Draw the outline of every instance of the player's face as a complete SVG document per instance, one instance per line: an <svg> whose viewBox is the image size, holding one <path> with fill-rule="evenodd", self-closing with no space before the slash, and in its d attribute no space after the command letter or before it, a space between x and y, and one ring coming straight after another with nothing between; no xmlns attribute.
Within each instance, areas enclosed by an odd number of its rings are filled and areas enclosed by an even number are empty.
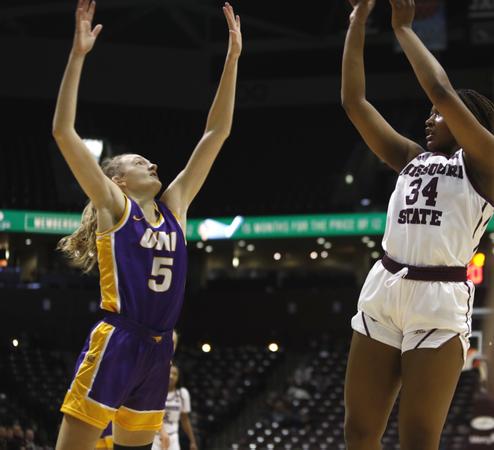
<svg viewBox="0 0 494 450"><path fill-rule="evenodd" d="M153 197L157 195L161 188L161 183L157 175L158 166L152 163L142 156L135 154L124 156L122 162L122 179L125 183L125 188L131 193L141 194L144 193L149 193Z"/></svg>
<svg viewBox="0 0 494 450"><path fill-rule="evenodd" d="M457 148L457 144L442 115L433 106L429 117L425 123L425 130L427 149L433 152L451 153Z"/></svg>
<svg viewBox="0 0 494 450"><path fill-rule="evenodd" d="M170 370L170 378L169 382L170 388L175 388L176 385L178 381L179 375L179 371L177 367L173 366L172 366Z"/></svg>

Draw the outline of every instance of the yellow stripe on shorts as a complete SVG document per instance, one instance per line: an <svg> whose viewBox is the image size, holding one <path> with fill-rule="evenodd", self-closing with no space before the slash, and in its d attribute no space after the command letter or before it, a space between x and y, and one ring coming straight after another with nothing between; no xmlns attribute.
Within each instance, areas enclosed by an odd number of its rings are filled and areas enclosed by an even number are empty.
<svg viewBox="0 0 494 450"><path fill-rule="evenodd" d="M80 365L72 383L65 397L61 410L62 412L75 417L89 424L101 429L105 428L115 415L116 409L97 402L88 396L99 368L100 363L105 351L107 345L115 328L112 326L102 321L93 331L90 338L89 347L84 359Z"/></svg>
<svg viewBox="0 0 494 450"><path fill-rule="evenodd" d="M159 431L161 428L165 412L164 410L140 411L135 410L121 406L115 414L114 422L123 428L130 431Z"/></svg>

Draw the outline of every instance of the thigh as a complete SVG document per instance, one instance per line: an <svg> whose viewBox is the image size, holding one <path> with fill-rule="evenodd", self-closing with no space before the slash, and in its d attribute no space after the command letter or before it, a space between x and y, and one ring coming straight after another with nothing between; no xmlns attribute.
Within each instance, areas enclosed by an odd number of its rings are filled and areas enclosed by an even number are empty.
<svg viewBox="0 0 494 450"><path fill-rule="evenodd" d="M115 423L129 431L159 431L162 426L166 401L168 390L172 345L170 339L170 343L152 344L152 347L148 348L146 353L147 357L146 363L141 365L139 372L140 377L140 381L138 385L128 396L125 401L115 414Z"/></svg>
<svg viewBox="0 0 494 450"><path fill-rule="evenodd" d="M134 381L135 374L134 363L138 355L138 341L127 332L101 321L92 331L78 361L74 378L64 400L61 411L67 414L78 418L98 428L104 429L113 418L117 409L124 401Z"/></svg>
<svg viewBox="0 0 494 450"><path fill-rule="evenodd" d="M454 337L440 347L435 349L430 348L411 350L404 353L402 357L402 388L400 396L399 424L401 449L406 450L438 450L441 432L456 388L463 364L463 348L459 337Z"/></svg>
<svg viewBox="0 0 494 450"><path fill-rule="evenodd" d="M382 343L356 332L353 336L348 360L345 384L345 424L361 430L364 434L370 432L380 437L384 432L388 418L397 396L400 386L400 367L401 351L396 348Z"/></svg>
<svg viewBox="0 0 494 450"><path fill-rule="evenodd" d="M116 423L114 423L114 443L125 446L142 446L150 444L154 441L156 431L151 431L147 430L143 431L131 431L126 429L122 427Z"/></svg>
<svg viewBox="0 0 494 450"><path fill-rule="evenodd" d="M97 441L101 434L102 430L69 415L64 415L58 436L56 446L56 450L93 450L96 446Z"/></svg>

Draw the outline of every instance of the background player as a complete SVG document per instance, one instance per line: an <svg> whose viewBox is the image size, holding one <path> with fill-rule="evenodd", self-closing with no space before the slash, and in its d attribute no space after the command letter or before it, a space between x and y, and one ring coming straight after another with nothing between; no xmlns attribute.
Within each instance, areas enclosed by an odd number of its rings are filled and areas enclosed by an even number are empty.
<svg viewBox="0 0 494 450"><path fill-rule="evenodd" d="M455 92L441 66L413 32L414 2L410 0L391 0L393 30L433 107L426 124L427 153L418 144L398 134L366 99L363 56L366 21L374 6L374 0L350 0L353 10L346 39L343 61L342 103L349 117L372 151L400 175L389 204L387 226L383 242L386 256L371 269L360 295L357 315L351 320L354 331L347 369L345 392L346 415L345 432L348 450L375 450L381 448L380 442L392 407L401 386L399 420L401 450L432 450L438 448L440 436L463 363L470 333L474 285L466 279L466 268L494 211L490 197L493 191L494 170L493 103L471 90Z"/></svg>
<svg viewBox="0 0 494 450"><path fill-rule="evenodd" d="M114 449L135 448L150 449L154 434L161 427L171 359L173 353L172 332L181 308L185 283L186 265L185 235L187 209L203 184L218 153L231 130L238 62L242 45L239 17L234 15L232 7L226 3L223 9L230 32L228 51L223 72L216 95L209 113L205 131L185 168L168 187L156 203L154 199L161 189L156 165L137 154L119 155L99 167L75 130L75 122L78 87L85 57L92 49L102 26L91 27L96 3L80 0L77 9L74 42L60 90L53 125L53 134L63 155L82 188L91 200L84 212L81 227L71 236L62 240L60 246L69 256L75 265L89 271L98 260L102 300L101 307L110 313L94 327L78 360L74 378L61 409L64 416L57 443L57 450L93 450L103 429L113 420Z"/></svg>
<svg viewBox="0 0 494 450"><path fill-rule="evenodd" d="M189 440L190 450L197 450L197 444L193 429L189 415L191 411L191 401L189 391L184 387L179 387L179 370L176 365L172 365L170 372L170 379L168 387L168 392L165 409L165 416L162 429L155 437L152 450L180 450L179 431L179 425L180 423Z"/></svg>

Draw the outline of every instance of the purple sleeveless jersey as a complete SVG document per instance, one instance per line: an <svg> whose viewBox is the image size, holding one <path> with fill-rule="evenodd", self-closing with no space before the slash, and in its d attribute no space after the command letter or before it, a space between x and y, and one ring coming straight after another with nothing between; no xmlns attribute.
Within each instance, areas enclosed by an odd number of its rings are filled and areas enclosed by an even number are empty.
<svg viewBox="0 0 494 450"><path fill-rule="evenodd" d="M88 337L77 362L73 380L64 400L61 411L103 430L111 420L130 431L149 430L157 431L161 428L169 379L170 363L173 353L172 331L178 319L182 307L186 277L187 257L185 239L179 223L165 205L159 202L156 206L159 217L156 223L148 223L136 202L126 197L125 211L120 221L111 229L97 235L98 262L100 272L101 308L112 313L96 324Z"/></svg>
<svg viewBox="0 0 494 450"><path fill-rule="evenodd" d="M123 217L113 228L97 235L98 263L100 272L101 308L122 315L151 329L160 331L173 329L178 319L183 303L187 266L187 257L185 237L180 225L170 210L161 202L157 202L156 208L159 213L159 218L156 223L148 223L139 205L128 197Z"/></svg>

